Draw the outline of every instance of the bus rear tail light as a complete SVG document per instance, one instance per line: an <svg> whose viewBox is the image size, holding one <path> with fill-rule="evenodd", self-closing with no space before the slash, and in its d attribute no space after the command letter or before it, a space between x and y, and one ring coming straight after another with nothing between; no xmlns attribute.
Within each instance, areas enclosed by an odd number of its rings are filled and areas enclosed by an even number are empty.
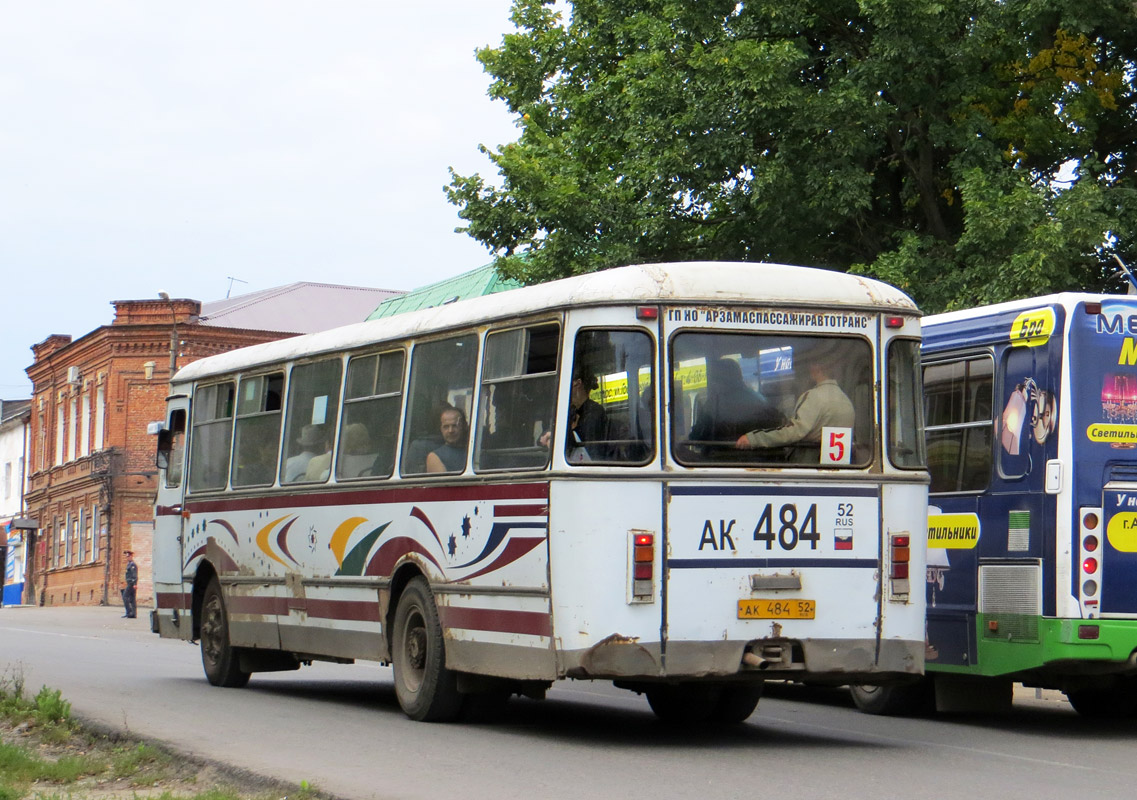
<svg viewBox="0 0 1137 800"><path fill-rule="evenodd" d="M906 601L910 591L909 573L910 557L910 536L906 533L891 534L889 560L890 592L892 599Z"/></svg>
<svg viewBox="0 0 1137 800"><path fill-rule="evenodd" d="M1102 560L1100 539L1101 509L1095 508L1080 508L1079 512L1080 528L1080 562L1078 566L1080 575L1080 598L1083 617L1088 618L1095 618L1098 612L1104 565Z"/></svg>
<svg viewBox="0 0 1137 800"><path fill-rule="evenodd" d="M628 603L649 603L655 600L655 533L633 529L629 536Z"/></svg>

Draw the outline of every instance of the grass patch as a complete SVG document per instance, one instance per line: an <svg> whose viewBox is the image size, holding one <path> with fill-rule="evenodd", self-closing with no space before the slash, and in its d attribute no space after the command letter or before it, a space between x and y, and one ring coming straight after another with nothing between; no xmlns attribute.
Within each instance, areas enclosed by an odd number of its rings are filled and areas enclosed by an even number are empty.
<svg viewBox="0 0 1137 800"><path fill-rule="evenodd" d="M306 783L299 787L286 787L249 777L240 777L221 768L192 761L149 743L117 736L102 735L86 729L71 717L71 704L62 698L61 691L43 686L33 698L27 692L20 665L0 673L0 800L321 800L321 794Z"/></svg>

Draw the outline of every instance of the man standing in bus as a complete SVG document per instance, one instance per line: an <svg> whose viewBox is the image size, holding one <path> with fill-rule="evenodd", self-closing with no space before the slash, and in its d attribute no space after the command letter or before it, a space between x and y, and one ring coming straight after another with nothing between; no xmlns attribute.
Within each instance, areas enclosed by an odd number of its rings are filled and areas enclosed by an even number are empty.
<svg viewBox="0 0 1137 800"><path fill-rule="evenodd" d="M735 446L739 449L769 448L790 445L796 446L791 460L801 463L817 463L820 459L821 436L823 427L853 428L856 413L852 403L833 377L832 365L818 355L806 356L806 368L814 385L799 397L792 419L786 425L770 430L752 430L739 437Z"/></svg>
<svg viewBox="0 0 1137 800"><path fill-rule="evenodd" d="M440 413L440 430L444 443L426 456L426 471L431 473L452 472L460 472L465 468L468 434L465 416L461 410L449 405Z"/></svg>

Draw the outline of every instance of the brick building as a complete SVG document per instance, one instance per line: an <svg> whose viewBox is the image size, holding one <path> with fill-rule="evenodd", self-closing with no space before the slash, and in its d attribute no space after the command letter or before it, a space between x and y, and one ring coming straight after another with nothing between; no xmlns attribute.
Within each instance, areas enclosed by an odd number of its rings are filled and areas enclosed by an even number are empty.
<svg viewBox="0 0 1137 800"><path fill-rule="evenodd" d="M202 357L244 346L361 320L393 291L301 283L256 295L242 303L237 299L208 304L186 299L114 301L114 321L75 339L56 334L33 346L34 362L26 371L33 384L30 419L26 512L39 526L26 577L26 596L43 605L118 603L125 566L124 550L133 550L139 567L138 603L143 609L152 599L150 559L157 472L154 463L155 440L147 431L148 423L163 419L171 369ZM271 319L282 320L292 331L253 328ZM290 312L297 306L306 309L302 316Z"/></svg>

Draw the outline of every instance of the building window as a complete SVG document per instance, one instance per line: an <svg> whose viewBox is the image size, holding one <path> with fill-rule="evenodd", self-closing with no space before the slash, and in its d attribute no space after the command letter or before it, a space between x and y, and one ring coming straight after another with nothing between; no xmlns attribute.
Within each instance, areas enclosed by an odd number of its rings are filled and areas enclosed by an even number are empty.
<svg viewBox="0 0 1137 800"><path fill-rule="evenodd" d="M61 397L57 405L56 421L55 466L64 463L64 434L65 424L64 409Z"/></svg>
<svg viewBox="0 0 1137 800"><path fill-rule="evenodd" d="M100 513L98 505L93 505L91 511L93 537L92 540L92 548L91 561L94 562L99 558L100 552L100 540L102 535Z"/></svg>
<svg viewBox="0 0 1137 800"><path fill-rule="evenodd" d="M38 414L38 422L35 446L35 464L37 470L42 470L47 466L46 461L47 457L46 444L47 429L46 428L46 416L42 412Z"/></svg>
<svg viewBox="0 0 1137 800"><path fill-rule="evenodd" d="M55 544L54 551L54 562L56 567L62 566L65 552L66 520L60 522L59 518L55 518L55 535L54 540Z"/></svg>
<svg viewBox="0 0 1137 800"><path fill-rule="evenodd" d="M96 395L94 427L94 449L97 451L103 449L104 441L105 386L99 385L96 390Z"/></svg>
<svg viewBox="0 0 1137 800"><path fill-rule="evenodd" d="M82 553L80 545L80 537L82 529L81 524L80 514L72 517L72 529L70 535L70 547L72 556L71 563L76 565L82 562Z"/></svg>
<svg viewBox="0 0 1137 800"><path fill-rule="evenodd" d="M85 508L81 507L79 510L78 535L78 549L77 562L82 563L87 560L89 533L89 520Z"/></svg>
<svg viewBox="0 0 1137 800"><path fill-rule="evenodd" d="M80 400L80 419L79 442L79 456L84 457L90 454L90 396L89 391L84 391Z"/></svg>
<svg viewBox="0 0 1137 800"><path fill-rule="evenodd" d="M73 461L76 456L77 432L77 421L78 399L74 394L68 399L67 451L67 461Z"/></svg>

